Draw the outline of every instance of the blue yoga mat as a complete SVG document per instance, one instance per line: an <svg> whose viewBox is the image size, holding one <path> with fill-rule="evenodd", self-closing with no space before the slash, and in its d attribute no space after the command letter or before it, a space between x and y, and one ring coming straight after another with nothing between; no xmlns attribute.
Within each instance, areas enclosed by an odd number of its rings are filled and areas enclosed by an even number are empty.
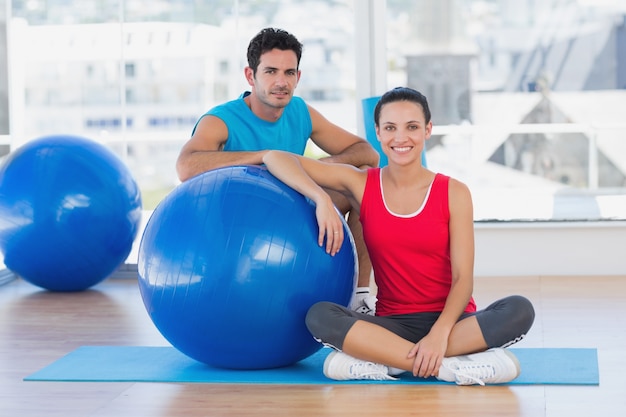
<svg viewBox="0 0 626 417"><path fill-rule="evenodd" d="M414 378L408 373L403 374L398 381L336 381L328 379L322 373L323 361L331 350L325 347L311 356L291 366L277 369L247 371L218 369L191 359L172 347L106 346L84 346L72 352L23 380L28 381L139 382L265 384L352 384L381 383L404 384L449 384L433 378L426 379ZM596 349L562 348L521 348L509 350L515 353L520 362L522 370L521 375L509 384L599 385L599 375Z"/></svg>

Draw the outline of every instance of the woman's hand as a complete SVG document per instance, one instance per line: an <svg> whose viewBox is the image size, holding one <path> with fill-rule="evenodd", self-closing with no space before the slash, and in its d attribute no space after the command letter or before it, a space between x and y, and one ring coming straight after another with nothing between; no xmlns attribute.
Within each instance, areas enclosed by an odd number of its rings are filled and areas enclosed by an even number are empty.
<svg viewBox="0 0 626 417"><path fill-rule="evenodd" d="M343 223L339 213L333 204L331 199L329 197L324 199L324 201L316 203L316 215L319 229L318 238L318 245L323 248L324 244L325 239L325 251L333 257L339 250L343 242L344 234Z"/></svg>
<svg viewBox="0 0 626 417"><path fill-rule="evenodd" d="M448 337L434 335L429 333L414 346L410 351L407 357L414 358L413 370L412 371L414 376L422 377L426 378L437 375L446 351Z"/></svg>
<svg viewBox="0 0 626 417"><path fill-rule="evenodd" d="M326 164L316 160L281 151L267 151L263 156L263 161L270 172L280 180L292 188L313 201L316 207L316 216L318 224L318 245L324 248L327 253L333 256L338 252L343 242L344 236L343 224L341 215L334 205L328 193L325 192L321 186L317 184L311 175L317 173L315 177L319 180L331 182L334 176L326 173L333 168L331 164ZM335 170L346 169L336 165Z"/></svg>

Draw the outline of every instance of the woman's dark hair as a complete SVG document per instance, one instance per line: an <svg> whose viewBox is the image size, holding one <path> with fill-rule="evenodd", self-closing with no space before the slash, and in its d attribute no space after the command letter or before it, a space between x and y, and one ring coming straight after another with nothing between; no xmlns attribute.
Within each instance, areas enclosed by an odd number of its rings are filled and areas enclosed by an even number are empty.
<svg viewBox="0 0 626 417"><path fill-rule="evenodd" d="M260 61L261 55L274 49L278 49L286 51L291 50L296 54L298 67L299 65L302 53L302 45L295 36L284 30L275 28L264 28L250 41L247 52L248 66L252 69L255 75Z"/></svg>
<svg viewBox="0 0 626 417"><path fill-rule="evenodd" d="M389 103L400 101L409 101L421 105L424 113L426 123L429 123L431 119L431 115L427 99L425 96L418 91L408 87L397 87L384 93L376 105L374 112L374 117L375 125L379 127L379 119L381 110L383 106Z"/></svg>

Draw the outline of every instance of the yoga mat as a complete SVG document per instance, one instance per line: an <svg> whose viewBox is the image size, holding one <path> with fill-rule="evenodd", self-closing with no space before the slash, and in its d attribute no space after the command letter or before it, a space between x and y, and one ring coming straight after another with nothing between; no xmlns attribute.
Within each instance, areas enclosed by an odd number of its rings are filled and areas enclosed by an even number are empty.
<svg viewBox="0 0 626 417"><path fill-rule="evenodd" d="M228 370L211 367L191 359L172 347L112 346L84 346L72 352L23 380L28 381L135 382L218 383L249 384L369 384L375 383L408 384L450 384L433 378L414 378L408 373L403 374L398 381L335 381L327 378L322 374L323 361L330 352L330 348L323 348L308 358L288 367L265 370ZM519 377L508 384L518 384L599 385L599 375L596 349L564 348L511 348L520 361L522 371Z"/></svg>

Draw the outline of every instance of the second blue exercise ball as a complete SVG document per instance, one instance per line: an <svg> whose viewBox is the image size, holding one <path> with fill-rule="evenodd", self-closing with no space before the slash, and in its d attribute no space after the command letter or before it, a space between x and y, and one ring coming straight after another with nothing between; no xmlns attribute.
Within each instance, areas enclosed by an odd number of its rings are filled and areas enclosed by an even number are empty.
<svg viewBox="0 0 626 417"><path fill-rule="evenodd" d="M181 184L158 205L148 222L140 244L138 261L140 290L148 313L161 334L175 347L189 357L213 366L234 369L263 369L287 366L306 358L322 347L311 335L305 325L305 315L310 306L319 301L325 300L348 305L355 286L357 269L354 242L344 221L345 240L338 254L330 257L317 243L318 229L313 203L272 176L265 168L257 166L238 166L218 169L204 173Z"/></svg>
<svg viewBox="0 0 626 417"><path fill-rule="evenodd" d="M140 224L142 209L140 191L129 170L115 154L104 146L92 140L77 136L55 135L32 140L11 153L0 168L0 246L6 267L34 285L53 291L81 291L99 283L112 273L129 255Z"/></svg>

